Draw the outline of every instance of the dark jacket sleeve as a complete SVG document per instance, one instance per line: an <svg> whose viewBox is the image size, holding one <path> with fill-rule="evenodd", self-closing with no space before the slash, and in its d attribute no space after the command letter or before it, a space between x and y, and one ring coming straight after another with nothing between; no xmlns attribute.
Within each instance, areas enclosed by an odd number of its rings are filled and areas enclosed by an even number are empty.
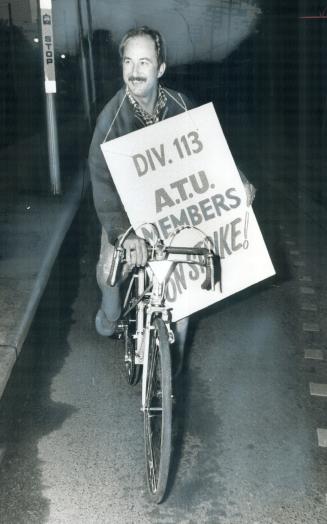
<svg viewBox="0 0 327 524"><path fill-rule="evenodd" d="M100 146L104 140L108 127L108 115L104 110L100 115L97 121L90 147L88 160L91 179L93 192L94 205L99 219L108 236L109 243L114 243L115 239L128 227L129 223L108 168Z"/></svg>

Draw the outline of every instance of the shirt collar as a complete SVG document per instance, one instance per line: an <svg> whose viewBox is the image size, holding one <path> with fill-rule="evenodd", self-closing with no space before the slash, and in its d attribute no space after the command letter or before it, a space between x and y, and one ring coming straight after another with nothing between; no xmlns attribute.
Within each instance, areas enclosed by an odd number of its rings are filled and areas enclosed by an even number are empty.
<svg viewBox="0 0 327 524"><path fill-rule="evenodd" d="M135 115L139 117L146 126L159 122L160 118L160 114L162 110L166 106L167 100L164 90L159 83L158 90L158 97L155 105L152 114L149 113L142 108L132 95L130 91L126 85L126 93L127 97L133 108Z"/></svg>

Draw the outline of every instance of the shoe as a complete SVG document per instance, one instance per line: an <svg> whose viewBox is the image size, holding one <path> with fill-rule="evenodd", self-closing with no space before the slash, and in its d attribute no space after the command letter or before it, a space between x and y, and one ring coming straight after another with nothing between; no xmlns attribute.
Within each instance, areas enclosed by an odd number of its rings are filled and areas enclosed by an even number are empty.
<svg viewBox="0 0 327 524"><path fill-rule="evenodd" d="M105 336L110 337L116 332L117 326L117 321L112 321L108 320L105 314L102 309L99 309L99 310L96 315L95 320L95 324L96 330L101 336Z"/></svg>

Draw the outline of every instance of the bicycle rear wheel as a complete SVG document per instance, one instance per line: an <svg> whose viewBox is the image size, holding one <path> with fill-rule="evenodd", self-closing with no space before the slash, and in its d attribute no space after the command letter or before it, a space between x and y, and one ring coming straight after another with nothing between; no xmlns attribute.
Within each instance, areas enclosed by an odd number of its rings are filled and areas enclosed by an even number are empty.
<svg viewBox="0 0 327 524"><path fill-rule="evenodd" d="M169 471L171 450L172 410L172 394L171 363L168 334L165 324L161 318L155 318L153 325L154 328L150 334L148 368L144 417L145 454L146 462L147 481L150 494L154 502L160 503L164 497L167 484Z"/></svg>
<svg viewBox="0 0 327 524"><path fill-rule="evenodd" d="M125 316L124 336L125 354L125 373L128 384L132 385L136 385L139 381L141 375L142 367L141 365L135 363L136 340L134 336L136 332L136 310L134 306L137 300L137 281L134 281L132 287L127 307L127 309L132 308Z"/></svg>

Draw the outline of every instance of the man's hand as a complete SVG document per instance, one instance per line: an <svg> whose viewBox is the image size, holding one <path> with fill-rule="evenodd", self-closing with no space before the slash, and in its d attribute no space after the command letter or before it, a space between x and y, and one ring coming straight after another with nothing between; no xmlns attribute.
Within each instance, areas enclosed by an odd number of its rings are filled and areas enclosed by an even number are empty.
<svg viewBox="0 0 327 524"><path fill-rule="evenodd" d="M238 168L239 174L243 184L245 190L246 196L246 202L248 207L251 206L255 197L256 189L249 181L243 172L240 168Z"/></svg>
<svg viewBox="0 0 327 524"><path fill-rule="evenodd" d="M246 195L247 205L248 207L251 206L255 197L256 189L251 183L247 181L248 182L243 183L245 189Z"/></svg>
<svg viewBox="0 0 327 524"><path fill-rule="evenodd" d="M129 271L136 266L143 266L146 264L148 256L147 252L147 248L145 240L134 235L131 235L124 241L123 246L126 252L126 262Z"/></svg>

